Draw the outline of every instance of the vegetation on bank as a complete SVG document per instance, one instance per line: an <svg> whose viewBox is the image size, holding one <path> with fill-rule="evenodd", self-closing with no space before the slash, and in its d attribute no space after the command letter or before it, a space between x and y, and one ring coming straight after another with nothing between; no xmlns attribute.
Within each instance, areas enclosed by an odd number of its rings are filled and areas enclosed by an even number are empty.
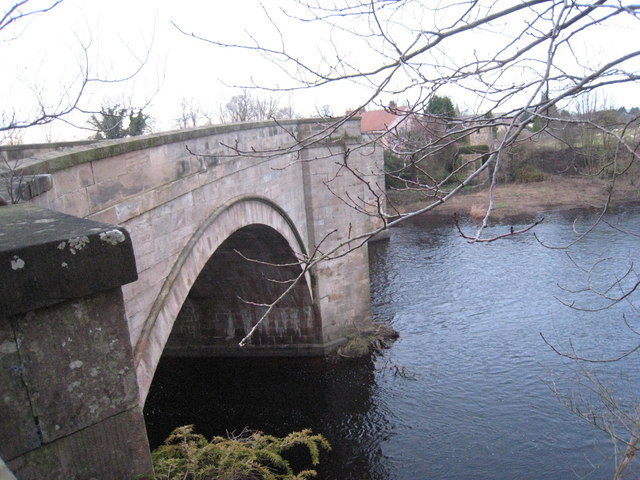
<svg viewBox="0 0 640 480"><path fill-rule="evenodd" d="M551 176L589 176L611 180L625 174L637 175L637 167L634 162L636 153L633 149L640 139L640 109L619 109L599 108L595 104L583 105L576 112L560 111L554 106L544 117L537 117L527 125L515 141L502 145L505 131L496 125L484 124L477 119L467 120L466 130L463 117L445 116L434 114L423 119L428 127L423 132L409 130L396 133L384 157L387 188L391 190L425 190L433 196L450 191L492 159L490 154L499 152L500 167L495 178L499 183L529 183L540 182ZM495 163L491 162L485 170L471 179L473 185L486 184L490 176L494 176ZM627 142L628 147L621 146L620 141ZM487 114L484 119L489 120L493 115ZM526 115L518 121L527 122ZM477 132L470 132L475 124Z"/></svg>
<svg viewBox="0 0 640 480"><path fill-rule="evenodd" d="M305 480L316 476L317 472L311 468L295 473L290 461L285 458L285 453L297 447L306 447L310 455L313 466L319 465L320 457L320 449L331 450L330 444L322 435L314 434L309 429L291 433L284 437L277 437L258 432L244 432L237 436L222 437L216 436L209 441L202 435L193 432L193 425L187 425L175 429L163 444L152 452L155 475L147 480Z"/></svg>
<svg viewBox="0 0 640 480"><path fill-rule="evenodd" d="M369 332L365 332L352 338L345 344L338 348L337 352L338 356L346 358L359 358L374 354L382 354L384 350L390 348L392 342L399 338L399 333L389 326L385 324L378 324L375 329Z"/></svg>

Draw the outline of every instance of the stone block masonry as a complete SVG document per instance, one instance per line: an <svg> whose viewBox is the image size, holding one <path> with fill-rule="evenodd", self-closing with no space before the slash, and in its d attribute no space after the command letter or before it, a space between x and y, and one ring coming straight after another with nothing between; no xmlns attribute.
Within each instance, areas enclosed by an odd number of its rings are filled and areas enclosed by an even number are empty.
<svg viewBox="0 0 640 480"><path fill-rule="evenodd" d="M0 207L0 404L0 456L18 479L128 479L151 471L150 454L141 410L121 286L137 279L135 261L128 233L123 228L78 218L26 204Z"/></svg>

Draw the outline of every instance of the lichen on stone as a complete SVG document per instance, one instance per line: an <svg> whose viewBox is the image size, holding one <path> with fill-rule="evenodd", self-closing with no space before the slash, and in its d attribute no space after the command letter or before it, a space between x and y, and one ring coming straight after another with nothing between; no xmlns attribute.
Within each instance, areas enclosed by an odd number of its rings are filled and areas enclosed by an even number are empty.
<svg viewBox="0 0 640 480"><path fill-rule="evenodd" d="M70 362L69 366L72 370L75 369L80 368L83 366L83 362L80 360L76 360L71 362Z"/></svg>
<svg viewBox="0 0 640 480"><path fill-rule="evenodd" d="M16 255L14 255L12 261L11 259L11 264L12 270L19 270L23 268L24 268L25 264L24 260L20 258Z"/></svg>
<svg viewBox="0 0 640 480"><path fill-rule="evenodd" d="M75 255L77 251L82 250L89 242L89 238L86 236L79 237L73 237L68 240L69 246L69 250L71 254Z"/></svg>
<svg viewBox="0 0 640 480"><path fill-rule="evenodd" d="M112 245L116 245L125 241L126 237L122 231L115 229L105 232L101 232L99 236L101 241L103 241Z"/></svg>

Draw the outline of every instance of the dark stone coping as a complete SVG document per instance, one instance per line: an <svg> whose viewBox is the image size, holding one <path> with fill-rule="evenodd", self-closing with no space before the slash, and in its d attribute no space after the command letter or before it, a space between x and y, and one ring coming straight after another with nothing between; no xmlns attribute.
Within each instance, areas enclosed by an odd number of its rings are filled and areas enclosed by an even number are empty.
<svg viewBox="0 0 640 480"><path fill-rule="evenodd" d="M0 206L0 291L0 314L17 314L121 286L137 280L137 272L132 244L128 232L121 227L80 218L28 204Z"/></svg>

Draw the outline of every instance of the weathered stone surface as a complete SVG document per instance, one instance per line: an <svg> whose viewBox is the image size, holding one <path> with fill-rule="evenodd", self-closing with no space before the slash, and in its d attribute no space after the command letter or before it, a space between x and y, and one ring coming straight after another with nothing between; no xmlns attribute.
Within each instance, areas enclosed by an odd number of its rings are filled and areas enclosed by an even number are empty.
<svg viewBox="0 0 640 480"><path fill-rule="evenodd" d="M19 204L0 207L0 279L0 312L7 314L19 313L122 285L134 281L137 276L131 241L126 230L115 226L78 218L58 212L46 210L31 204Z"/></svg>
<svg viewBox="0 0 640 480"><path fill-rule="evenodd" d="M65 437L11 461L7 461L7 465L19 480L134 480L139 475L148 474L152 470L142 412L139 408L134 408L104 420L83 430L72 436Z"/></svg>
<svg viewBox="0 0 640 480"><path fill-rule="evenodd" d="M0 208L0 363L0 455L20 480L63 479L129 479L140 473L147 473L151 470L149 450L139 399L128 326L120 285L136 279L136 268L130 239L124 229L42 209L31 205L18 205Z"/></svg>
<svg viewBox="0 0 640 480"><path fill-rule="evenodd" d="M67 302L21 315L13 319L22 365L23 382L29 390L33 417L38 419L38 426L43 443L47 443L105 419L121 411L137 406L137 384L131 361L132 357L131 349L120 289L105 291L71 302Z"/></svg>
<svg viewBox="0 0 640 480"><path fill-rule="evenodd" d="M11 459L24 452L37 448L41 444L37 424L32 412L27 388L23 380L23 371L17 344L13 330L9 322L0 319L0 457L4 459Z"/></svg>

